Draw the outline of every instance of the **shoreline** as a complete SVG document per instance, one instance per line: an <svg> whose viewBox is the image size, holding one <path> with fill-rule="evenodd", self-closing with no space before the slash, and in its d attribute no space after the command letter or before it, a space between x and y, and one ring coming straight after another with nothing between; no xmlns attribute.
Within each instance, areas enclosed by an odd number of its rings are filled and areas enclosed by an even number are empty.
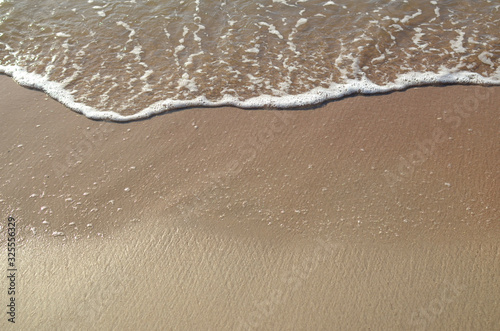
<svg viewBox="0 0 500 331"><path fill-rule="evenodd" d="M26 88L43 92L61 104L75 112L95 121L109 121L117 123L128 123L145 120L161 115L179 111L201 108L205 109L214 108L238 108L244 110L255 110L259 109L272 110L309 110L325 106L329 103L339 101L348 97L384 95L396 92L403 92L411 88L454 86L470 86L499 87L500 83L499 79L484 77L478 73L465 71L436 73L420 72L400 75L395 81L387 85L378 85L368 80L358 80L328 88L318 87L301 94L281 96L264 95L243 100L228 96L215 101L208 100L204 97L187 100L168 100L158 101L135 113L119 113L111 110L101 111L82 103L75 101L72 95L59 83L48 81L42 76L34 73L29 73L15 66L0 66L0 74L11 78L18 84ZM416 77L425 77L420 81L409 83ZM301 100L302 105L296 105L297 100Z"/></svg>
<svg viewBox="0 0 500 331"><path fill-rule="evenodd" d="M122 123L94 121L70 110L38 91L20 87L9 77L0 75L2 125L0 132L0 205L3 220L11 214L19 221L19 325L26 329L46 324L48 328L197 328L239 329L314 328L454 329L461 327L490 330L498 326L495 301L500 286L494 276L500 274L499 223L500 144L498 140L500 87L469 86L419 87L382 95L347 97L310 110L246 110L229 107L175 111L141 121ZM2 227L0 241L5 246L6 227ZM7 289L5 278L0 286Z"/></svg>

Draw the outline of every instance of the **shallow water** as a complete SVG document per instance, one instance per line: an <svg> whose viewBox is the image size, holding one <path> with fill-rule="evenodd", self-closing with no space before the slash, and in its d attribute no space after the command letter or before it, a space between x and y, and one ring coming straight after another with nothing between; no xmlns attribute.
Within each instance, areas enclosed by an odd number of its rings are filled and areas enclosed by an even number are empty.
<svg viewBox="0 0 500 331"><path fill-rule="evenodd" d="M67 1L62 5L52 0L32 2L21 1L0 1L0 71L12 76L21 84L41 89L67 106L92 118L127 120L147 117L153 114L180 107L230 105L245 107L291 107L308 105L354 93L372 93L389 91L416 85L437 83L500 84L500 5L493 1L352 1L287 0L229 1Z"/></svg>

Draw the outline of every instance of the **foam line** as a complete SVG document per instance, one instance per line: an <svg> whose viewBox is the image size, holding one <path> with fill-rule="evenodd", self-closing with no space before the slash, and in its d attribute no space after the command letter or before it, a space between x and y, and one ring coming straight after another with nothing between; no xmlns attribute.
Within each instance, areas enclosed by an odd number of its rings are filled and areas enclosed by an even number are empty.
<svg viewBox="0 0 500 331"><path fill-rule="evenodd" d="M102 111L75 101L71 93L61 83L49 81L45 77L38 74L28 72L17 66L0 66L0 72L10 76L18 83L23 86L40 90L74 111L94 120L105 120L119 122L124 122L145 119L172 110L191 107L210 107L233 106L246 109L267 107L284 109L309 106L355 94L370 94L383 93L400 90L415 86L438 84L463 84L486 85L500 85L500 70L497 70L496 75L488 78L476 73L464 71L452 72L445 69L438 73L430 72L418 72L400 75L394 82L384 85L378 85L366 79L360 80L350 80L343 84L333 84L328 88L315 88L305 93L294 95L279 96L263 95L243 100L239 100L234 97L226 95L217 101L210 101L203 96L188 100L175 100L169 99L157 102L132 115L124 115L111 111Z"/></svg>

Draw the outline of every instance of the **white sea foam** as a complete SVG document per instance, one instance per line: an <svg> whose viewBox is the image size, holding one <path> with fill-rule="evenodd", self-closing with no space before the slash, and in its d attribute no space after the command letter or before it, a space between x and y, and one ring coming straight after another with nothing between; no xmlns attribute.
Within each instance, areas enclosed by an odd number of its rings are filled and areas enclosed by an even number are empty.
<svg viewBox="0 0 500 331"><path fill-rule="evenodd" d="M354 94L376 94L405 89L409 87L431 84L469 84L500 85L500 70L496 70L496 76L488 78L476 73L444 70L438 73L428 72L417 72L399 75L394 82L386 85L378 85L366 79L356 80L350 80L345 84L333 84L328 88L314 88L307 93L279 96L263 95L244 100L240 100L229 95L224 95L219 101L209 101L203 96L188 100L176 100L168 99L157 102L132 115L124 115L111 111L99 111L82 103L75 102L71 92L65 89L63 84L49 81L41 75L30 73L19 67L13 66L0 66L0 72L9 75L21 85L41 90L71 109L91 119L98 120L109 120L119 122L133 121L143 119L175 109L191 107L209 107L232 106L243 108L260 108L264 107L283 108L294 108L312 105ZM196 89L195 83L186 76L180 84Z"/></svg>
<svg viewBox="0 0 500 331"><path fill-rule="evenodd" d="M306 23L307 23L308 19L304 18L300 18L297 22L295 26L296 28Z"/></svg>
<svg viewBox="0 0 500 331"><path fill-rule="evenodd" d="M117 21L116 24L123 27L127 30L129 31L129 38L127 42L128 43L134 40L133 39L133 38L136 33L134 29L133 29L126 23L122 21Z"/></svg>
<svg viewBox="0 0 500 331"><path fill-rule="evenodd" d="M490 58L494 54L484 51L486 52L482 52L478 57L482 62L488 65L492 68L494 68L494 64Z"/></svg>
<svg viewBox="0 0 500 331"><path fill-rule="evenodd" d="M459 53L465 53L467 50L464 48L463 43L465 33L462 31L458 31L456 32L460 35L457 38L457 39L450 41L451 48L456 52Z"/></svg>
<svg viewBox="0 0 500 331"><path fill-rule="evenodd" d="M59 32L55 34L57 35L55 36L60 37L70 37L70 35L62 32Z"/></svg>
<svg viewBox="0 0 500 331"><path fill-rule="evenodd" d="M284 39L283 35L279 32L275 26L275 25L264 22L259 22L260 25L265 26L267 27L270 33L275 35L279 37L280 39Z"/></svg>

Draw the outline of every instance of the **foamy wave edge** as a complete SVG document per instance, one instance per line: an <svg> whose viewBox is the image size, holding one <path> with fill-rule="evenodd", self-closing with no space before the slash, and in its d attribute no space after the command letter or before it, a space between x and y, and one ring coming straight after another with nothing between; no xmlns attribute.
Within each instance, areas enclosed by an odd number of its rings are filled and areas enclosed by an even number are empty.
<svg viewBox="0 0 500 331"><path fill-rule="evenodd" d="M44 76L29 72L18 66L0 66L0 73L10 76L19 84L26 87L41 90L51 97L72 110L85 116L90 119L120 122L126 122L144 119L173 110L192 107L214 107L231 106L248 109L270 107L280 109L303 107L341 98L353 94L376 94L406 89L410 87L426 85L447 84L492 85L500 85L500 68L496 69L494 77L485 77L477 73L462 71L454 71L443 69L440 73L428 72L416 72L399 75L393 83L382 85L378 85L367 79L355 80L349 80L344 84L333 84L328 88L315 88L305 93L294 95L273 96L269 95L263 95L244 100L240 100L231 96L225 96L217 101L209 101L203 96L190 100L173 100L169 99L157 102L132 115L124 115L111 111L100 111L83 103L76 102L71 94L61 83L50 81Z"/></svg>

